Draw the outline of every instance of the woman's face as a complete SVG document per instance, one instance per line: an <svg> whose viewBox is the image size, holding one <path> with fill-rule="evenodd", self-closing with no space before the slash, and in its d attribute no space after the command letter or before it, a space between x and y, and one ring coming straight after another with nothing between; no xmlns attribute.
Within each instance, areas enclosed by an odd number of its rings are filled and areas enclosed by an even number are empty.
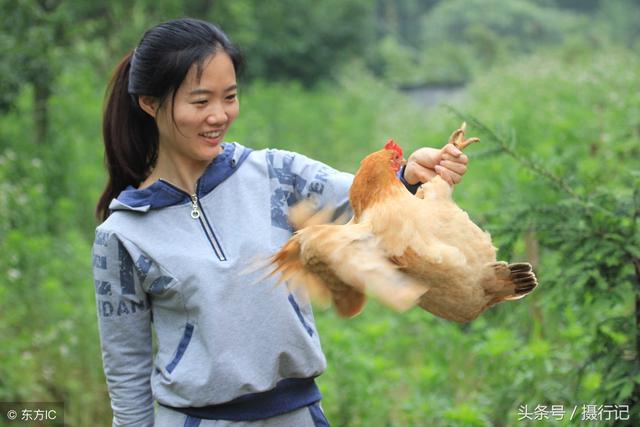
<svg viewBox="0 0 640 427"><path fill-rule="evenodd" d="M159 149L176 160L180 158L195 164L208 163L221 152L221 143L227 131L239 113L239 102L237 98L237 87L235 71L230 57L222 50L205 59L201 75L198 79L196 65L192 66L183 82L176 92L173 107L173 118L171 112L171 96L157 109L156 120L159 132Z"/></svg>

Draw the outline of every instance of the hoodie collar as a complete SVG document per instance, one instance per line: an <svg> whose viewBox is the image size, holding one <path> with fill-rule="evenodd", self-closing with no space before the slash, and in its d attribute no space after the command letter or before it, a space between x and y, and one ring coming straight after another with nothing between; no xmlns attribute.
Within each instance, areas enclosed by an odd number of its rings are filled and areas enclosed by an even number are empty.
<svg viewBox="0 0 640 427"><path fill-rule="evenodd" d="M158 180L146 188L140 190L130 185L124 190L111 202L109 207L110 211L121 210L126 210L142 212L146 212L152 209L159 209L164 207L187 203L191 202L191 195L164 180ZM248 156L252 150L235 143L222 143L223 150L207 167L197 182L196 188L198 199L207 194L235 172L241 164Z"/></svg>

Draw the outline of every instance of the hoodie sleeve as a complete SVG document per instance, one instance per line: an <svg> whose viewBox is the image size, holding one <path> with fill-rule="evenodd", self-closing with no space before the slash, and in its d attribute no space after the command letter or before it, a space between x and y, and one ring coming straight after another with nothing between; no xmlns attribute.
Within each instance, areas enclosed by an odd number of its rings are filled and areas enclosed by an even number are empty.
<svg viewBox="0 0 640 427"><path fill-rule="evenodd" d="M290 206L303 199L310 198L316 201L317 208L333 206L336 210L335 217L345 214L350 217L352 213L349 201L349 192L353 179L353 175L348 173L338 171L321 162L313 160L303 155L283 150L267 150L267 161L269 169L269 177L278 181L278 186L281 192L280 196L285 203Z"/></svg>
<svg viewBox="0 0 640 427"><path fill-rule="evenodd" d="M103 364L113 411L113 426L154 426L153 400L150 383L152 368L152 341L150 304L141 284L144 280L144 266L149 263L138 258L137 266L129 250L115 234L97 229L93 249L93 267Z"/></svg>
<svg viewBox="0 0 640 427"><path fill-rule="evenodd" d="M414 195L416 194L418 189L423 183L419 182L415 184L409 184L404 177L405 169L406 169L406 165L405 165L398 171L397 175L398 179L402 182L406 189Z"/></svg>

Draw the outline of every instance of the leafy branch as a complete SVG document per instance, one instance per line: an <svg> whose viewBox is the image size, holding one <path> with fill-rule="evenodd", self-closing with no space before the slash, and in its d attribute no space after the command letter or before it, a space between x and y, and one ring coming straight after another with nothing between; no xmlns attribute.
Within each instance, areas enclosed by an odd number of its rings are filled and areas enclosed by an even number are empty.
<svg viewBox="0 0 640 427"><path fill-rule="evenodd" d="M515 134L512 133L510 142L499 136L491 129L473 116L467 113L463 113L449 105L445 106L462 120L473 125L489 136L489 140L498 146L499 151L504 153L511 157L531 171L546 179L558 189L569 195L569 196L588 210L597 210L612 216L617 215L613 211L593 203L589 200L576 192L567 181L558 176L545 167L540 163L531 158L519 154L515 149Z"/></svg>

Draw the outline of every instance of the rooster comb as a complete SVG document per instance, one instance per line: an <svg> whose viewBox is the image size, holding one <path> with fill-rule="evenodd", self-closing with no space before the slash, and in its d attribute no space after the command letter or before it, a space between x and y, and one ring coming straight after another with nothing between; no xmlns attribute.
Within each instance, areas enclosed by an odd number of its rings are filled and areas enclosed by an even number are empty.
<svg viewBox="0 0 640 427"><path fill-rule="evenodd" d="M395 143L393 139L389 139L385 145L383 149L396 151L400 157L403 157L403 151L401 147L397 144Z"/></svg>

